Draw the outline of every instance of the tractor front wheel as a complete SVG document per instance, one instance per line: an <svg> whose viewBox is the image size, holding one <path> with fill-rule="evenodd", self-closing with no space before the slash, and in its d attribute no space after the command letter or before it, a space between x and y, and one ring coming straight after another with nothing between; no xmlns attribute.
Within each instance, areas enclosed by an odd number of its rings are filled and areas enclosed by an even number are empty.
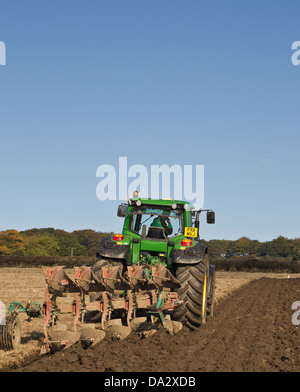
<svg viewBox="0 0 300 392"><path fill-rule="evenodd" d="M191 329L194 330L198 328L206 322L208 306L209 272L209 260L207 255L206 257L197 264L189 265L179 265L176 269L176 277L181 284L180 288L176 290L180 297L180 299L184 301L182 305L174 309L173 314L173 319L180 322Z"/></svg>

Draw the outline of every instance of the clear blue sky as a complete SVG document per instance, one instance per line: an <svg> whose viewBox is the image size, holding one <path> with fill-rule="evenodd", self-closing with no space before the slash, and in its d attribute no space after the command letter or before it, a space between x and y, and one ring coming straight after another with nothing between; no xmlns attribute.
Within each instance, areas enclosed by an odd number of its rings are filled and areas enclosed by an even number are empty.
<svg viewBox="0 0 300 392"><path fill-rule="evenodd" d="M52 227L70 231L87 228L99 231L120 231L123 222L116 215L117 201L100 202L96 197L96 168L103 164L118 165L119 156L128 156L128 165L141 164L149 168L153 164L205 165L205 207L216 210L216 225L202 225L202 235L207 239L236 239L244 235L264 242L282 235L291 238L300 237L300 152L299 102L300 98L300 68L291 64L292 42L300 40L300 0L279 1L271 0L218 0L212 1L190 0L113 0L54 0L50 1L14 0L0 4L0 41L5 42L7 51L6 66L0 66L0 230Z"/></svg>

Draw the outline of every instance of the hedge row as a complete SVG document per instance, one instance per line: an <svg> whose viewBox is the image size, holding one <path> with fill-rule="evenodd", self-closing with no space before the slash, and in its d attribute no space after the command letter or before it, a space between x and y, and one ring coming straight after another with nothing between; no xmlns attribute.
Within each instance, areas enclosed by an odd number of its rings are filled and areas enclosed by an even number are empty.
<svg viewBox="0 0 300 392"><path fill-rule="evenodd" d="M300 273L300 263L296 261L291 261L285 258L259 257L244 256L242 257L233 257L226 259L215 259L211 261L216 265L216 270L231 271L238 271L253 272L257 271L264 272L279 272Z"/></svg>
<svg viewBox="0 0 300 392"><path fill-rule="evenodd" d="M235 257L210 260L215 265L217 270L230 271L248 271L281 272L300 273L300 263L283 258L257 257L244 256L242 257ZM93 265L95 261L95 257L75 256L77 257L59 257L37 256L0 256L0 267L36 267L45 266L62 265L68 268L85 265L89 266Z"/></svg>

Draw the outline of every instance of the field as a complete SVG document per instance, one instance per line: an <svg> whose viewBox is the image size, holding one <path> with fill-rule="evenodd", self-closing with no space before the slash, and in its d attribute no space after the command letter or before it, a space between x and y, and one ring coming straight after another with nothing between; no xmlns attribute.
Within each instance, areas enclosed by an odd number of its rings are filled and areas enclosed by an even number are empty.
<svg viewBox="0 0 300 392"><path fill-rule="evenodd" d="M0 369L16 371L96 371L171 371L175 372L192 371L300 371L300 357L299 352L300 342L299 327L292 324L292 303L300 300L300 274L227 272L221 272L217 273L216 294L216 305L215 315L198 332L190 332L185 328L173 337L162 330L143 341L135 335L129 336L126 340L119 342L105 340L91 349L83 350L79 345L75 345L63 353L57 353L53 356L39 357L40 342L43 337L43 319L37 319L27 322L25 313L20 315L22 327L22 343L17 350L9 352L0 351ZM43 301L45 284L41 268L0 268L0 299L7 307L11 301ZM171 357L172 361L167 360Z"/></svg>

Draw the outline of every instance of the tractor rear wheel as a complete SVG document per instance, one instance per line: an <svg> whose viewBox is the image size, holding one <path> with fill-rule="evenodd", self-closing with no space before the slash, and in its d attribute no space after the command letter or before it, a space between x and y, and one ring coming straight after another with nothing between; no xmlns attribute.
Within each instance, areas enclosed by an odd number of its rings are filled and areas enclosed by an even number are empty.
<svg viewBox="0 0 300 392"><path fill-rule="evenodd" d="M198 328L206 322L207 315L208 299L209 271L209 260L207 255L206 257L197 264L189 265L178 265L176 271L176 277L181 284L180 288L176 290L180 297L180 299L184 301L182 305L174 309L173 314L173 319L179 322L193 330Z"/></svg>
<svg viewBox="0 0 300 392"><path fill-rule="evenodd" d="M94 273L95 277L101 281L103 278L103 276L102 267L117 266L119 266L122 274L123 268L123 263L120 261L116 261L113 259L106 259L100 258L94 265L92 269L93 273Z"/></svg>
<svg viewBox="0 0 300 392"><path fill-rule="evenodd" d="M17 348L19 346L21 339L21 328L20 321L17 316L18 315L11 315L6 318L6 322L5 325L1 325L0 328L0 349L7 351L13 350Z"/></svg>

